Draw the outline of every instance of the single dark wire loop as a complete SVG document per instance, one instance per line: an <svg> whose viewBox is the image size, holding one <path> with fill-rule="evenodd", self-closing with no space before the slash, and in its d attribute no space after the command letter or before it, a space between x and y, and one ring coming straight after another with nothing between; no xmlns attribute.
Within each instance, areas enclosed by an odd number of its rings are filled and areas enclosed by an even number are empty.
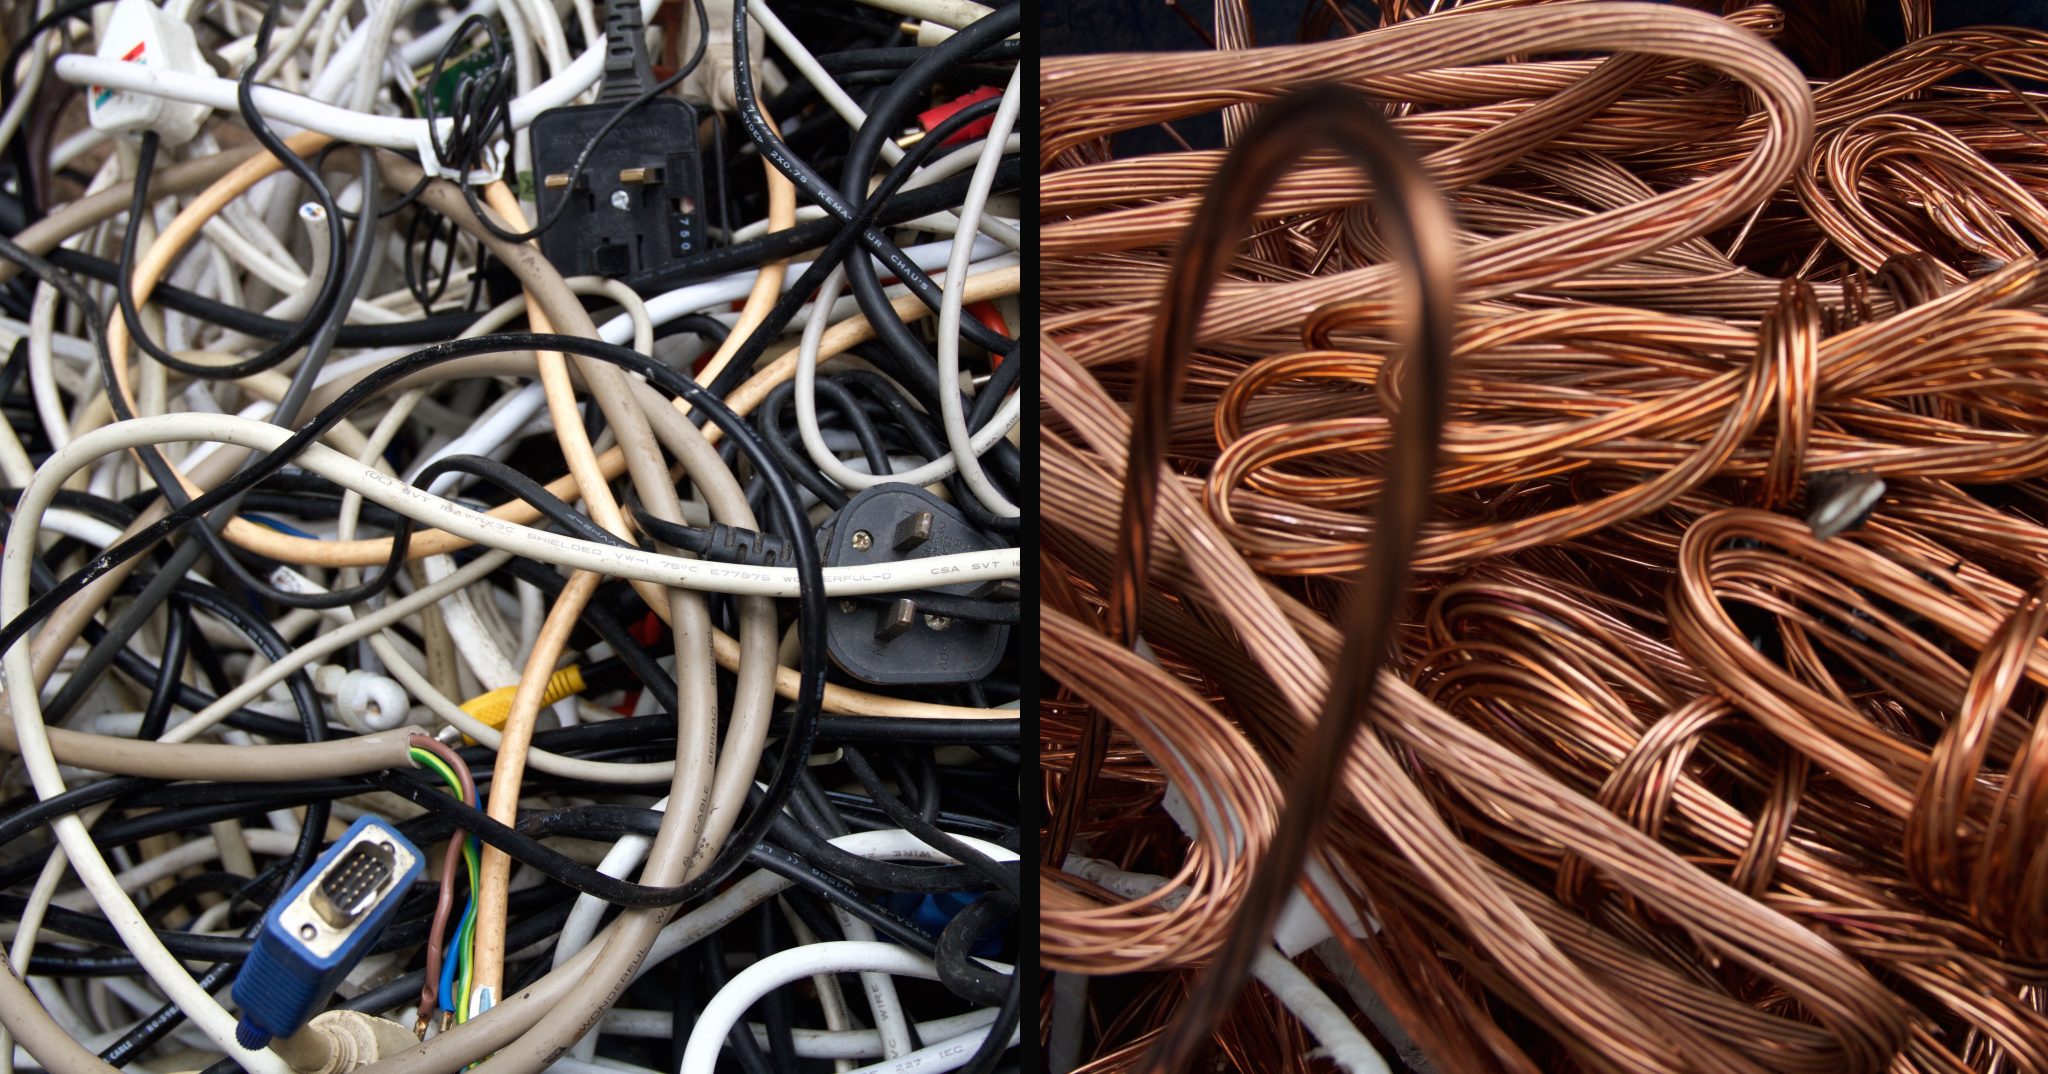
<svg viewBox="0 0 2048 1074"><path fill-rule="evenodd" d="M1413 153L1370 100L1347 88L1323 85L1262 108L1258 124L1234 147L1212 180L1175 260L1154 324L1132 431L1106 630L1122 645L1137 644L1158 490L1173 410L1182 393L1200 316L1260 199L1308 148L1333 146L1367 171L1387 211L1380 214L1387 247L1410 269L1411 335L1390 477L1378 505L1370 563L1343 616L1345 647L1333 663L1322 714L1289 784L1278 830L1222 950L1141 1068L1151 1074L1183 1071L1238 993L1254 956L1269 944L1274 922L1318 833L1356 728L1372 704L1411 558L1430 504L1436 453L1448 391L1455 313L1456 254L1450 213ZM1078 823L1078 808L1107 739L1104 723L1094 715L1047 838L1047 855L1057 864Z"/></svg>

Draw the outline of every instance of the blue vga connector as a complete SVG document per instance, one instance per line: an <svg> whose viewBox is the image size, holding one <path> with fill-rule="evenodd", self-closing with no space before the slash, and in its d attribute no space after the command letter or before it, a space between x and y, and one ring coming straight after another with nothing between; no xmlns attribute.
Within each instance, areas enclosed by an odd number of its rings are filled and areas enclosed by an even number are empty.
<svg viewBox="0 0 2048 1074"><path fill-rule="evenodd" d="M318 1011L346 975L360 962L422 869L423 855L392 827L377 818L361 817L267 913L258 937L231 990L241 1012L236 1038L245 1048L263 1048L272 1038L292 1035Z"/></svg>

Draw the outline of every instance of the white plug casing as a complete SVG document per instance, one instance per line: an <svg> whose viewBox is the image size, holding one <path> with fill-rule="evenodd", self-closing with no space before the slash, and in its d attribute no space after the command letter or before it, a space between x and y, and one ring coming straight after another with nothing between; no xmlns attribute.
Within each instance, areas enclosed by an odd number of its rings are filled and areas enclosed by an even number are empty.
<svg viewBox="0 0 2048 1074"><path fill-rule="evenodd" d="M214 71L203 60L190 25L170 15L149 0L118 0L100 42L97 57L154 68L212 76ZM174 101L143 93L122 91L96 85L87 87L89 119L95 129L113 133L155 132L169 146L191 141L212 111L208 106Z"/></svg>

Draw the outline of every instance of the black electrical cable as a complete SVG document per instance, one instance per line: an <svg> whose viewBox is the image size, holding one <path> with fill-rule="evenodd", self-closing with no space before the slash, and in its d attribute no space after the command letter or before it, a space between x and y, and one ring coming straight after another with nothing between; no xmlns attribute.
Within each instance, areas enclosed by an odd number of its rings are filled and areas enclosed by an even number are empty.
<svg viewBox="0 0 2048 1074"><path fill-rule="evenodd" d="M698 67L706 53L709 39L709 18L703 0L692 0L698 23L699 31L693 55L675 72L623 103L592 136L582 149L568 173L572 182L581 175L593 151L618 124L643 105L678 85ZM531 228L522 232L512 232L500 226L478 199L473 184L461 184L461 191L468 206L487 231L499 240L514 243L527 242L542 235L558 222L562 212L571 202L566 198L561 200ZM506 138L511 137L509 107L502 115ZM501 66L509 66L512 58L506 53L501 60ZM608 0L612 3L629 3L637 0ZM464 170L472 162L464 160Z"/></svg>
<svg viewBox="0 0 2048 1074"><path fill-rule="evenodd" d="M148 549L160 538L206 513L289 462L330 427L387 386L434 364L477 354L524 350L551 350L597 358L643 376L657 388L684 399L715 421L770 481L778 518L794 533L808 526L800 501L785 477L771 468L767 451L748 423L688 377L630 349L594 340L550 334L513 333L437 344L391 362L358 382L274 451L251 461L243 471L97 556L87 566L38 598L19 616L0 627L0 653L9 650L35 624L96 577ZM768 805L743 821L709 868L688 884L665 891L661 898L679 901L712 888L734 870L770 823L766 815L780 808L794 786L796 770L806 763L817 724L826 668L823 573L816 548L799 541L796 567L799 583L799 686L790 729L769 781Z"/></svg>
<svg viewBox="0 0 2048 1074"><path fill-rule="evenodd" d="M897 778L897 785L906 791L915 790L915 805L918 816L927 824L935 824L939 810L941 789L937 769L928 751L913 751L917 761L917 771L914 776L903 762L899 751L888 751L884 755Z"/></svg>
<svg viewBox="0 0 2048 1074"><path fill-rule="evenodd" d="M726 155L727 127L723 114L714 109L710 116L711 134L710 138L713 160L713 173L718 193L716 203L719 207L719 231L724 245L732 245L732 235L736 232L734 204L731 194L731 176Z"/></svg>
<svg viewBox="0 0 2048 1074"><path fill-rule="evenodd" d="M1021 905L1021 883L1016 869L996 862L983 853L926 821L890 793L860 750L850 746L843 746L841 756L874 801L892 821L931 846L944 852L979 872L994 883L1009 898L1011 906Z"/></svg>
<svg viewBox="0 0 2048 1074"><path fill-rule="evenodd" d="M741 244L714 248L664 267L624 278L626 282L641 294L655 294L695 281L715 278L777 260L797 256L825 244L845 227L839 220L827 217L798 223L792 228L771 232ZM888 228L958 205L972 179L971 174L959 174L917 189L899 192L884 207L875 225ZM1006 157L996 172L997 189L1015 189L1021 180L1022 164L1016 157Z"/></svg>
<svg viewBox="0 0 2048 1074"><path fill-rule="evenodd" d="M780 818L771 833L771 840L787 847L792 853L855 885L890 891L927 894L934 893L979 890L985 885L962 866L914 866L870 859L844 851L792 818Z"/></svg>
<svg viewBox="0 0 2048 1074"><path fill-rule="evenodd" d="M854 135L840 186L849 193L865 189L883 140L920 102L927 86L939 79L949 68L1017 30L1022 19L1017 3L997 9L933 47L872 101L869 119ZM848 284L881 343L898 358L897 367L889 370L936 413L936 361L910 329L894 314L871 258L848 258L845 264ZM1011 342L969 317L962 321L962 337L992 352L999 352ZM1005 440L992 449L998 459L1015 451ZM929 306L938 309L936 293L930 299L921 294Z"/></svg>
<svg viewBox="0 0 2048 1074"><path fill-rule="evenodd" d="M334 520L340 516L341 497L284 491L267 486L281 483L283 478L301 475L279 474L264 488L251 490L241 502L245 513L262 514L305 522ZM375 503L360 500L357 513L359 526L383 530L396 529L401 516Z"/></svg>
<svg viewBox="0 0 2048 1074"><path fill-rule="evenodd" d="M965 1074L991 1074L1012 1045L1011 1036L1017 1032L1021 1017L1021 988L1024 975L1013 971L995 1021L967 1065L962 1068Z"/></svg>
<svg viewBox="0 0 2048 1074"><path fill-rule="evenodd" d="M818 377L815 383L815 394L820 403L829 403L838 417L854 434L872 474L884 476L894 473L887 450L882 441L879 431L855 398L845 387L830 377ZM793 391L794 381L785 383Z"/></svg>
<svg viewBox="0 0 2048 1074"><path fill-rule="evenodd" d="M202 895L234 895L241 891L250 878L219 871L203 871L174 880L171 887L140 907L141 917L155 929L168 930L173 927L161 920L176 909L190 909Z"/></svg>
<svg viewBox="0 0 2048 1074"><path fill-rule="evenodd" d="M795 1061L794 1026L793 1010L785 989L777 988L764 997L759 1004L763 1009L769 1057L779 1074L793 1074ZM757 949L762 957L784 948L773 899L755 907ZM735 1029L751 1037L751 1032L743 1018L736 1023Z"/></svg>
<svg viewBox="0 0 2048 1074"><path fill-rule="evenodd" d="M174 1002L167 1002L128 1030L124 1035L99 1052L99 1058L113 1067L124 1067L161 1040L187 1019L183 1009ZM239 969L239 963L216 962L198 980L199 986L210 994L224 985Z"/></svg>
<svg viewBox="0 0 2048 1074"><path fill-rule="evenodd" d="M767 348L776 341L828 277L845 262L867 260L852 254L862 245L886 259L892 271L909 283L908 271L930 282L902 251L884 238L875 226L885 206L947 138L974 122L993 114L1001 102L987 99L964 107L935 126L930 136L909 148L871 193L864 194L857 208L847 206L845 213L833 212L843 225L797 279L779 297L775 305L742 344L712 387L728 394L744 376L750 374ZM777 143L769 158L787 175L782 160L797 161ZM757 122L772 140L774 135L756 111L746 124L751 135ZM877 250L869 237L875 235L894 257ZM742 59L746 49L735 50L736 63ZM968 323L980 324L964 318L963 331ZM888 316L902 324L893 311Z"/></svg>
<svg viewBox="0 0 2048 1074"><path fill-rule="evenodd" d="M153 684L136 737L142 740L153 741L162 737L168 728L168 722L177 697L177 688L183 676L189 649L189 635L197 630L187 609L180 604L173 604L168 611L165 636L156 678Z"/></svg>
<svg viewBox="0 0 2048 1074"><path fill-rule="evenodd" d="M986 839L1012 850L1018 849L1017 832L1013 817L1008 824L993 819L942 810L937 822L945 829ZM864 796L838 791L826 791L835 809L842 815L871 828L887 828L896 826L873 800Z"/></svg>
<svg viewBox="0 0 2048 1074"><path fill-rule="evenodd" d="M34 801L0 818L0 848L31 832L46 828L58 818L75 813L100 803L112 801L134 791L151 785L155 782L132 777L115 776L78 787L71 788L59 796Z"/></svg>
<svg viewBox="0 0 2048 1074"><path fill-rule="evenodd" d="M794 479L823 503L836 510L845 506L848 497L845 490L819 472L805 454L791 444L789 434L783 431L781 419L785 409L794 398L794 381L783 381L770 391L759 406L755 418L762 439L783 473ZM806 531L784 535L795 538Z"/></svg>
<svg viewBox="0 0 2048 1074"><path fill-rule="evenodd" d="M983 895L956 915L941 931L934 958L941 984L956 995L978 1006L1000 1006L1005 1000L1011 976L991 970L971 958L972 948L989 932L1014 913L1014 906L1004 906L999 895Z"/></svg>
<svg viewBox="0 0 2048 1074"><path fill-rule="evenodd" d="M868 396L889 410L897 427L907 435L916 453L926 458L940 458L951 452L933 415L912 408L891 380L866 370L848 370L836 375L836 379ZM988 511L956 472L945 479L954 504L981 529L1013 535L1019 531L1021 518L1001 518ZM1015 385L1019 370L1013 369L1007 378L1001 376L1000 366L997 375L976 394L967 422L971 429L987 424L1003 396ZM1014 487L1018 457L1015 451L991 450L984 462L995 462L998 473L1008 475ZM1007 440L997 446L1008 447Z"/></svg>
<svg viewBox="0 0 2048 1074"><path fill-rule="evenodd" d="M915 47L882 47L821 53L815 57L821 68L831 73L860 71L899 70L909 67L925 55L927 49ZM994 65L1017 61L1021 56L1021 40L1006 39L984 48L969 61Z"/></svg>
<svg viewBox="0 0 2048 1074"><path fill-rule="evenodd" d="M712 349L723 343L730 334L731 328L716 317L697 311L668 321L657 326L654 335L657 340L684 333L695 334L705 341L708 346L705 355L709 356Z"/></svg>
<svg viewBox="0 0 2048 1074"><path fill-rule="evenodd" d="M988 45L1013 33L1022 19L1014 3L983 17L939 44L905 70L873 108L855 136L846 166L848 178L836 189L802 159L790 151L761 114L752 89L751 59L747 47L736 48L733 55L735 96L744 128L764 157L819 206L840 222L934 312L940 308L942 292L934 282L877 228L859 223L856 201L863 198L880 142L933 81ZM972 319L962 321L961 336L985 348L996 349L1002 338ZM734 4L735 41L745 43L748 21L746 0ZM940 123L925 138L942 144L953 132L939 133L948 124ZM870 320L893 315L861 302ZM986 102L977 102L947 117L950 121ZM850 258L866 267L870 278L875 273L867 258ZM864 159L859 152L865 140L870 148ZM858 166L859 179L851 177Z"/></svg>
<svg viewBox="0 0 2048 1074"><path fill-rule="evenodd" d="M744 1074L777 1074L742 1017L728 1030L727 1041L733 1055ZM700 973L708 990L714 995L729 984L724 944L721 933L713 932L705 937L698 945Z"/></svg>
<svg viewBox="0 0 2048 1074"><path fill-rule="evenodd" d="M142 221L149 214L153 201L148 194L160 140L153 130L142 135L130 209L120 249L116 283L117 304L128 332L138 347L155 360L179 372L200 379L235 380L270 369L286 360L311 338L339 290L341 277L339 260L330 262L322 287L308 316L287 336L249 360L223 365L193 363L177 357L151 339L144 328L131 286ZM332 248L338 253L344 247L340 221L323 184L315 187L316 198L326 213ZM273 137L264 144L281 158L304 167L297 157ZM114 394L112 382L108 382L109 394ZM253 76L254 62L248 73Z"/></svg>
<svg viewBox="0 0 2048 1074"><path fill-rule="evenodd" d="M418 472L411 481L417 487L429 489L440 476L450 473L472 476L496 486L518 500L526 502L564 531L588 541L624 548L636 547L612 534L532 479L508 465L488 457L475 455L454 455L437 460Z"/></svg>
<svg viewBox="0 0 2048 1074"><path fill-rule="evenodd" d="M215 325L258 338L282 341L300 326L199 295L164 282L152 290L150 302ZM474 313L453 313L391 324L365 325L344 325L337 338L337 346L356 348L423 345L456 336L481 316ZM58 267L112 286L124 277L117 263L76 250L61 247L50 252L47 259Z"/></svg>

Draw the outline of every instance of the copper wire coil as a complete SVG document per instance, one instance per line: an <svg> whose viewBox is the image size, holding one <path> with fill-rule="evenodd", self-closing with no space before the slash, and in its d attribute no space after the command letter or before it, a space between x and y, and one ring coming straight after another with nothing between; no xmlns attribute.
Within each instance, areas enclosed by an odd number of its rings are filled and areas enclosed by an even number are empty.
<svg viewBox="0 0 2048 1074"><path fill-rule="evenodd" d="M1402 314L1371 182L1333 155L1308 155L1256 204L1254 226L1206 307L1160 307L1176 250L1226 154L1210 150L1113 160L1108 135L1218 109L1233 141L1253 130L1256 103L1332 78L1375 94L1450 202L1462 255L1455 361L1415 583L1394 620L1380 692L1350 750L1313 855L1336 884L1301 887L1390 1018L1438 1070L2048 1071L2048 850L2048 485L2048 324L2040 246L2048 240L2048 110L2021 84L2048 78L2048 34L1987 29L1934 33L1931 4L1904 3L1907 45L1858 69L1830 32L1854 4L1744 9L1718 21L1666 8L1476 3L1438 14L1388 3L1376 28L1335 4L1309 4L1296 45L1247 52L1242 9L1225 3L1214 54L1049 59L1042 68L1045 244L1040 432L1049 678L1070 691L1042 709L1049 810L1068 807L1090 853L1201 889L1173 906L1130 902L1045 865L1044 965L1096 977L1160 970L1089 1029L1082 1070L1144 1070L1184 1013L1190 982L1227 939L1254 860L1225 860L1214 816L1183 835L1158 802L1196 782L1245 821L1248 848L1276 818L1347 637L1333 624L1382 533L1369 516L1402 458ZM1158 664L1129 655L1101 627L1117 573L1131 402L1156 389L1144 342L1163 316L1200 325L1171 414L1137 632ZM1213 1069L1297 1069L1313 1045L1266 992L1250 987L1214 1033ZM1824 540L1804 520L1820 475L1875 472L1886 481L1866 524ZM1066 797L1088 714L1135 733L1107 739L1097 782L1076 806ZM1808 85L1754 34L1768 34L1830 80Z"/></svg>

